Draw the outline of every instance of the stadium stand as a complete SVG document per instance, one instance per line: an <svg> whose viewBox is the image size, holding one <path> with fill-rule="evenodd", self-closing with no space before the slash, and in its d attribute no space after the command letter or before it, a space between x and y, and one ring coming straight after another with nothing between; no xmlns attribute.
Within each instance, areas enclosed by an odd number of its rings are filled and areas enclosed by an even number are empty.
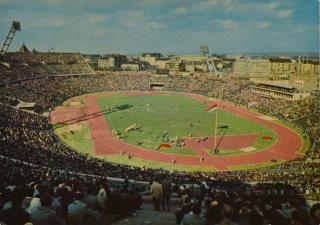
<svg viewBox="0 0 320 225"><path fill-rule="evenodd" d="M22 224L30 221L37 225L39 206L54 213L51 224L106 224L134 214L141 205L141 193L149 191L147 183L155 179L163 180L167 178L172 185L170 189L171 195L182 199L183 203L176 214L178 222L188 220L184 215L192 211L208 224L230 224L235 221L239 224L319 224L320 207L319 203L310 208L302 195L319 195L320 141L320 95L316 93L302 100L298 100L294 104L290 101L265 97L250 93L250 82L245 80L234 80L229 78L215 79L205 75L194 77L166 76L154 78L152 74L144 73L114 72L102 75L91 74L92 70L84 62L80 54L66 53L10 53L5 57L11 68L0 66L0 180L0 220L10 224ZM218 98L246 106L252 102L258 102L254 106L256 110L290 123L304 131L310 138L311 146L304 158L287 162L274 168L245 171L235 171L196 173L179 172L132 167L108 162L77 153L60 142L53 132L50 122L42 113L51 110L68 98L86 93L119 90L149 90L151 80L163 83L163 90L190 92ZM37 103L34 113L15 108L19 101ZM73 209L76 204L80 205L85 209L80 212ZM23 215L18 218L11 215Z"/></svg>

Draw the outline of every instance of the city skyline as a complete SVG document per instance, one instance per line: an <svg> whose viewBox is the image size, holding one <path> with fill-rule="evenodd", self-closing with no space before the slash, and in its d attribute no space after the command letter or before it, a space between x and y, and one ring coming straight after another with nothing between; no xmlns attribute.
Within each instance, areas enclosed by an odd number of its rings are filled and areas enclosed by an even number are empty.
<svg viewBox="0 0 320 225"><path fill-rule="evenodd" d="M208 44L212 53L281 52L319 52L319 46L318 1L314 0L277 1L229 0L203 0L199 1L183 0L170 1L166 0L157 1L153 0L102 1L72 0L67 1L59 0L30 1L16 0L0 0L0 36L2 44L9 30L12 21L16 20L22 22L22 31L17 34L9 50L13 51L18 49L24 41L28 48L34 48L41 51L65 51L102 54L111 53L138 54L144 52L161 52L165 54L176 54L197 53L201 44Z"/></svg>

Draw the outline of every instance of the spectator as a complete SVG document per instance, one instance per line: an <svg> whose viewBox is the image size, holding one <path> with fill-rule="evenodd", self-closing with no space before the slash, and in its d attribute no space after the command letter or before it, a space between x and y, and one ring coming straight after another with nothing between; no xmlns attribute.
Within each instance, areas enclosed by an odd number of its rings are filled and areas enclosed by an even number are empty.
<svg viewBox="0 0 320 225"><path fill-rule="evenodd" d="M52 198L48 193L44 193L40 198L41 206L34 210L31 214L31 220L33 225L57 225L61 224L61 225L65 224L61 217L59 219L57 212L54 210L50 208L52 202Z"/></svg>
<svg viewBox="0 0 320 225"><path fill-rule="evenodd" d="M221 202L219 202L216 200L215 200L211 202L211 207L208 214L207 221L207 225L211 225L218 224L222 221L222 216L223 210L222 212L223 207Z"/></svg>
<svg viewBox="0 0 320 225"><path fill-rule="evenodd" d="M185 214L181 222L181 225L205 225L205 221L200 215L201 209L201 205L198 203L194 203L192 207L192 212Z"/></svg>
<svg viewBox="0 0 320 225"><path fill-rule="evenodd" d="M237 223L232 220L233 214L233 208L229 206L225 205L224 209L223 218L219 225L238 225L238 223Z"/></svg>
<svg viewBox="0 0 320 225"><path fill-rule="evenodd" d="M162 206L162 210L165 210L165 206L166 207L168 212L170 211L170 207L171 191L171 183L165 178L164 178L161 183L163 189Z"/></svg>
<svg viewBox="0 0 320 225"><path fill-rule="evenodd" d="M76 225L84 225L88 223L88 221L97 221L97 220L99 217L99 213L89 208L88 207L82 200L83 198L83 194L80 192L76 192L74 201L68 205L68 219L69 223Z"/></svg>
<svg viewBox="0 0 320 225"><path fill-rule="evenodd" d="M182 204L182 208L177 208L175 213L176 217L176 220L177 224L180 224L184 216L185 215L191 212L193 205L192 201L191 203L191 198L188 196L187 196L184 201L183 206Z"/></svg>
<svg viewBox="0 0 320 225"><path fill-rule="evenodd" d="M152 184L151 185L150 191L152 198L154 206L154 210L157 211L161 210L160 209L160 203L162 199L163 195L163 190L162 185L158 182L158 178L155 177Z"/></svg>
<svg viewBox="0 0 320 225"><path fill-rule="evenodd" d="M18 189L16 189L12 191L11 195L11 199L12 207L3 211L0 215L0 220L4 221L6 224L11 225L23 225L28 222L30 222L30 214L26 212L22 209L22 203L23 197L22 192Z"/></svg>
<svg viewBox="0 0 320 225"><path fill-rule="evenodd" d="M263 214L256 206L250 213L249 218L249 225L263 225L264 221Z"/></svg>

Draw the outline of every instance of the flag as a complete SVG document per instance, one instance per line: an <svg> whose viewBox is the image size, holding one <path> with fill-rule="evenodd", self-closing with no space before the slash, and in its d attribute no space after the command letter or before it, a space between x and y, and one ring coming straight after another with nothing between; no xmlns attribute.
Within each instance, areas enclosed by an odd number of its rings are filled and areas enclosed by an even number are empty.
<svg viewBox="0 0 320 225"><path fill-rule="evenodd" d="M158 148L170 148L171 146L171 144L163 143L161 144L160 144Z"/></svg>
<svg viewBox="0 0 320 225"><path fill-rule="evenodd" d="M227 125L223 125L225 126L220 126L217 128L222 129L226 129L230 127Z"/></svg>
<svg viewBox="0 0 320 225"><path fill-rule="evenodd" d="M274 139L270 136L263 136L262 138L265 140L272 140Z"/></svg>
<svg viewBox="0 0 320 225"><path fill-rule="evenodd" d="M218 107L218 105L216 104L214 104L210 106L206 109L206 112L211 112L217 109Z"/></svg>

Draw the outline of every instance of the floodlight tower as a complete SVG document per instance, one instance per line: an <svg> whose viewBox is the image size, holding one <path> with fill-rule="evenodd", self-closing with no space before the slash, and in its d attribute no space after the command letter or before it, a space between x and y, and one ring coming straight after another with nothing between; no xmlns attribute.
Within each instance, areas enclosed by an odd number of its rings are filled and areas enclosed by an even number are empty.
<svg viewBox="0 0 320 225"><path fill-rule="evenodd" d="M210 56L209 53L209 49L207 44L203 44L205 45L200 46L200 51L205 57L206 62L208 69L208 71L211 73L215 73L213 74L217 75L217 71L213 60Z"/></svg>
<svg viewBox="0 0 320 225"><path fill-rule="evenodd" d="M11 28L5 40L5 41L2 46L1 49L0 53L3 54L5 54L7 51L15 35L16 31L21 31L21 27L20 22L16 21L13 21L12 24Z"/></svg>

